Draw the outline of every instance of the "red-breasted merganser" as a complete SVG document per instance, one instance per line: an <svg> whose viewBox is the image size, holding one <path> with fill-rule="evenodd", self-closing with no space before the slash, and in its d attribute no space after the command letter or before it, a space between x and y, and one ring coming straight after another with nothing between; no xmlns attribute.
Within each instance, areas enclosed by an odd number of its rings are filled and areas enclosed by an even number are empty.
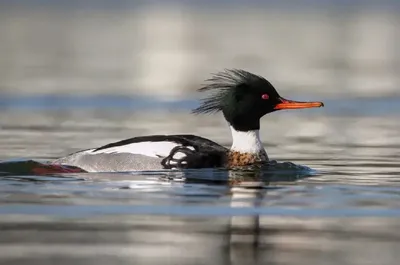
<svg viewBox="0 0 400 265"><path fill-rule="evenodd" d="M298 109L320 107L325 105L321 102L301 102L284 99L280 96L271 83L262 77L242 70L233 69L214 74L199 91L208 91L212 93L202 101L199 107L193 110L194 114L222 112L231 129L233 141L230 150L210 140L194 135L156 135L136 137L105 145L101 147L80 151L56 160L52 163L79 167L84 170L90 172L130 171L190 168L208 168L219 167L228 168L246 166L262 162L268 162L268 156L259 137L260 118L269 113L284 109Z"/></svg>

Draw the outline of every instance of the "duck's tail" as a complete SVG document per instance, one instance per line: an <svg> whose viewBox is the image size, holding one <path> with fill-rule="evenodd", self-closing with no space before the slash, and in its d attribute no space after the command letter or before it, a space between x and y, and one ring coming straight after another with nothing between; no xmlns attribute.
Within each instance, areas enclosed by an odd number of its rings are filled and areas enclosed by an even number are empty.
<svg viewBox="0 0 400 265"><path fill-rule="evenodd" d="M42 163L37 161L31 160L24 160L22 161L0 161L0 175L8 175L6 176L13 175L49 175L53 174L74 173L86 173L86 171L78 167L65 165L53 164Z"/></svg>

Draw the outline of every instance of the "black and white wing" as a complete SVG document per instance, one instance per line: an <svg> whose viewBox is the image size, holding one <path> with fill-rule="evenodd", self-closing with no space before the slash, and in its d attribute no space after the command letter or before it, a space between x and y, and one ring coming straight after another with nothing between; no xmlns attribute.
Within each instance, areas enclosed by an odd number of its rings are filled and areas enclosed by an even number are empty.
<svg viewBox="0 0 400 265"><path fill-rule="evenodd" d="M198 136L190 135L152 135L132 138L109 144L99 148L80 151L54 161L53 163L65 164L73 166L77 166L89 172L151 170L181 168L200 168L221 166L224 155L228 149L212 141Z"/></svg>

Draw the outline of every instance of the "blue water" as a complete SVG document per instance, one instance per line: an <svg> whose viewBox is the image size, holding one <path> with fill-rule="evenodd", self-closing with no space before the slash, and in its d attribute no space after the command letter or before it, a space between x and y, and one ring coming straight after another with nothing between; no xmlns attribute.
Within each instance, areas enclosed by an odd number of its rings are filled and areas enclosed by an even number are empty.
<svg viewBox="0 0 400 265"><path fill-rule="evenodd" d="M270 157L279 161L261 175L247 172L221 170L173 172L168 171L39 175L2 173L0 177L0 261L9 264L53 264L54 259L63 264L226 264L397 264L400 238L399 228L400 206L399 125L395 121L400 108L400 98L386 98L310 99L324 101L325 108L295 112L276 113L262 119L263 132L262 137ZM190 110L198 103L191 99L174 102L160 101L152 99L116 96L25 96L21 97L3 96L0 100L0 158L8 163L32 159L44 162L73 151L137 135L159 132L188 132L205 136L228 145L230 141L229 134L221 134L226 126L218 115L205 117L189 115Z"/></svg>
<svg viewBox="0 0 400 265"><path fill-rule="evenodd" d="M195 99L190 99L175 101L169 101L157 99L150 97L136 96L96 95L97 96L49 95L41 95L19 96L6 95L2 94L0 100L0 109L15 110L57 110L80 109L101 109L133 111L136 110L146 111L151 110L158 110L189 111L197 106L199 100ZM340 98L336 99L328 98L316 98L312 96L303 95L292 98L291 99L302 101L323 101L326 107L318 110L320 115L337 115L386 116L396 116L400 111L400 97L395 96L391 97ZM314 110L301 110L303 111L314 112Z"/></svg>

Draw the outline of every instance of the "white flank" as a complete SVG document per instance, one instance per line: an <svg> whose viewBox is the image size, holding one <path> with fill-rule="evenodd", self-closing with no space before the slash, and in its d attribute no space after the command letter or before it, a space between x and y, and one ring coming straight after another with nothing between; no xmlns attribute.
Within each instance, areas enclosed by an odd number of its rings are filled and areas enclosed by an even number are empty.
<svg viewBox="0 0 400 265"><path fill-rule="evenodd" d="M166 142L157 141L159 142L153 142L145 141L147 142L142 142L129 144L121 146L117 146L99 150L94 152L89 150L90 154L101 154L122 153L126 153L137 154L152 157L165 157L169 155L172 149L181 145L177 143L165 141ZM178 159L186 155L183 153L179 152L173 156ZM188 146L189 149L194 150L193 147Z"/></svg>
<svg viewBox="0 0 400 265"><path fill-rule="evenodd" d="M241 131L237 131L231 126L230 125L232 136L233 141L232 145L231 150L243 153L254 153L256 154L262 152L260 151L265 151L259 136L259 130L247 131L248 132Z"/></svg>

